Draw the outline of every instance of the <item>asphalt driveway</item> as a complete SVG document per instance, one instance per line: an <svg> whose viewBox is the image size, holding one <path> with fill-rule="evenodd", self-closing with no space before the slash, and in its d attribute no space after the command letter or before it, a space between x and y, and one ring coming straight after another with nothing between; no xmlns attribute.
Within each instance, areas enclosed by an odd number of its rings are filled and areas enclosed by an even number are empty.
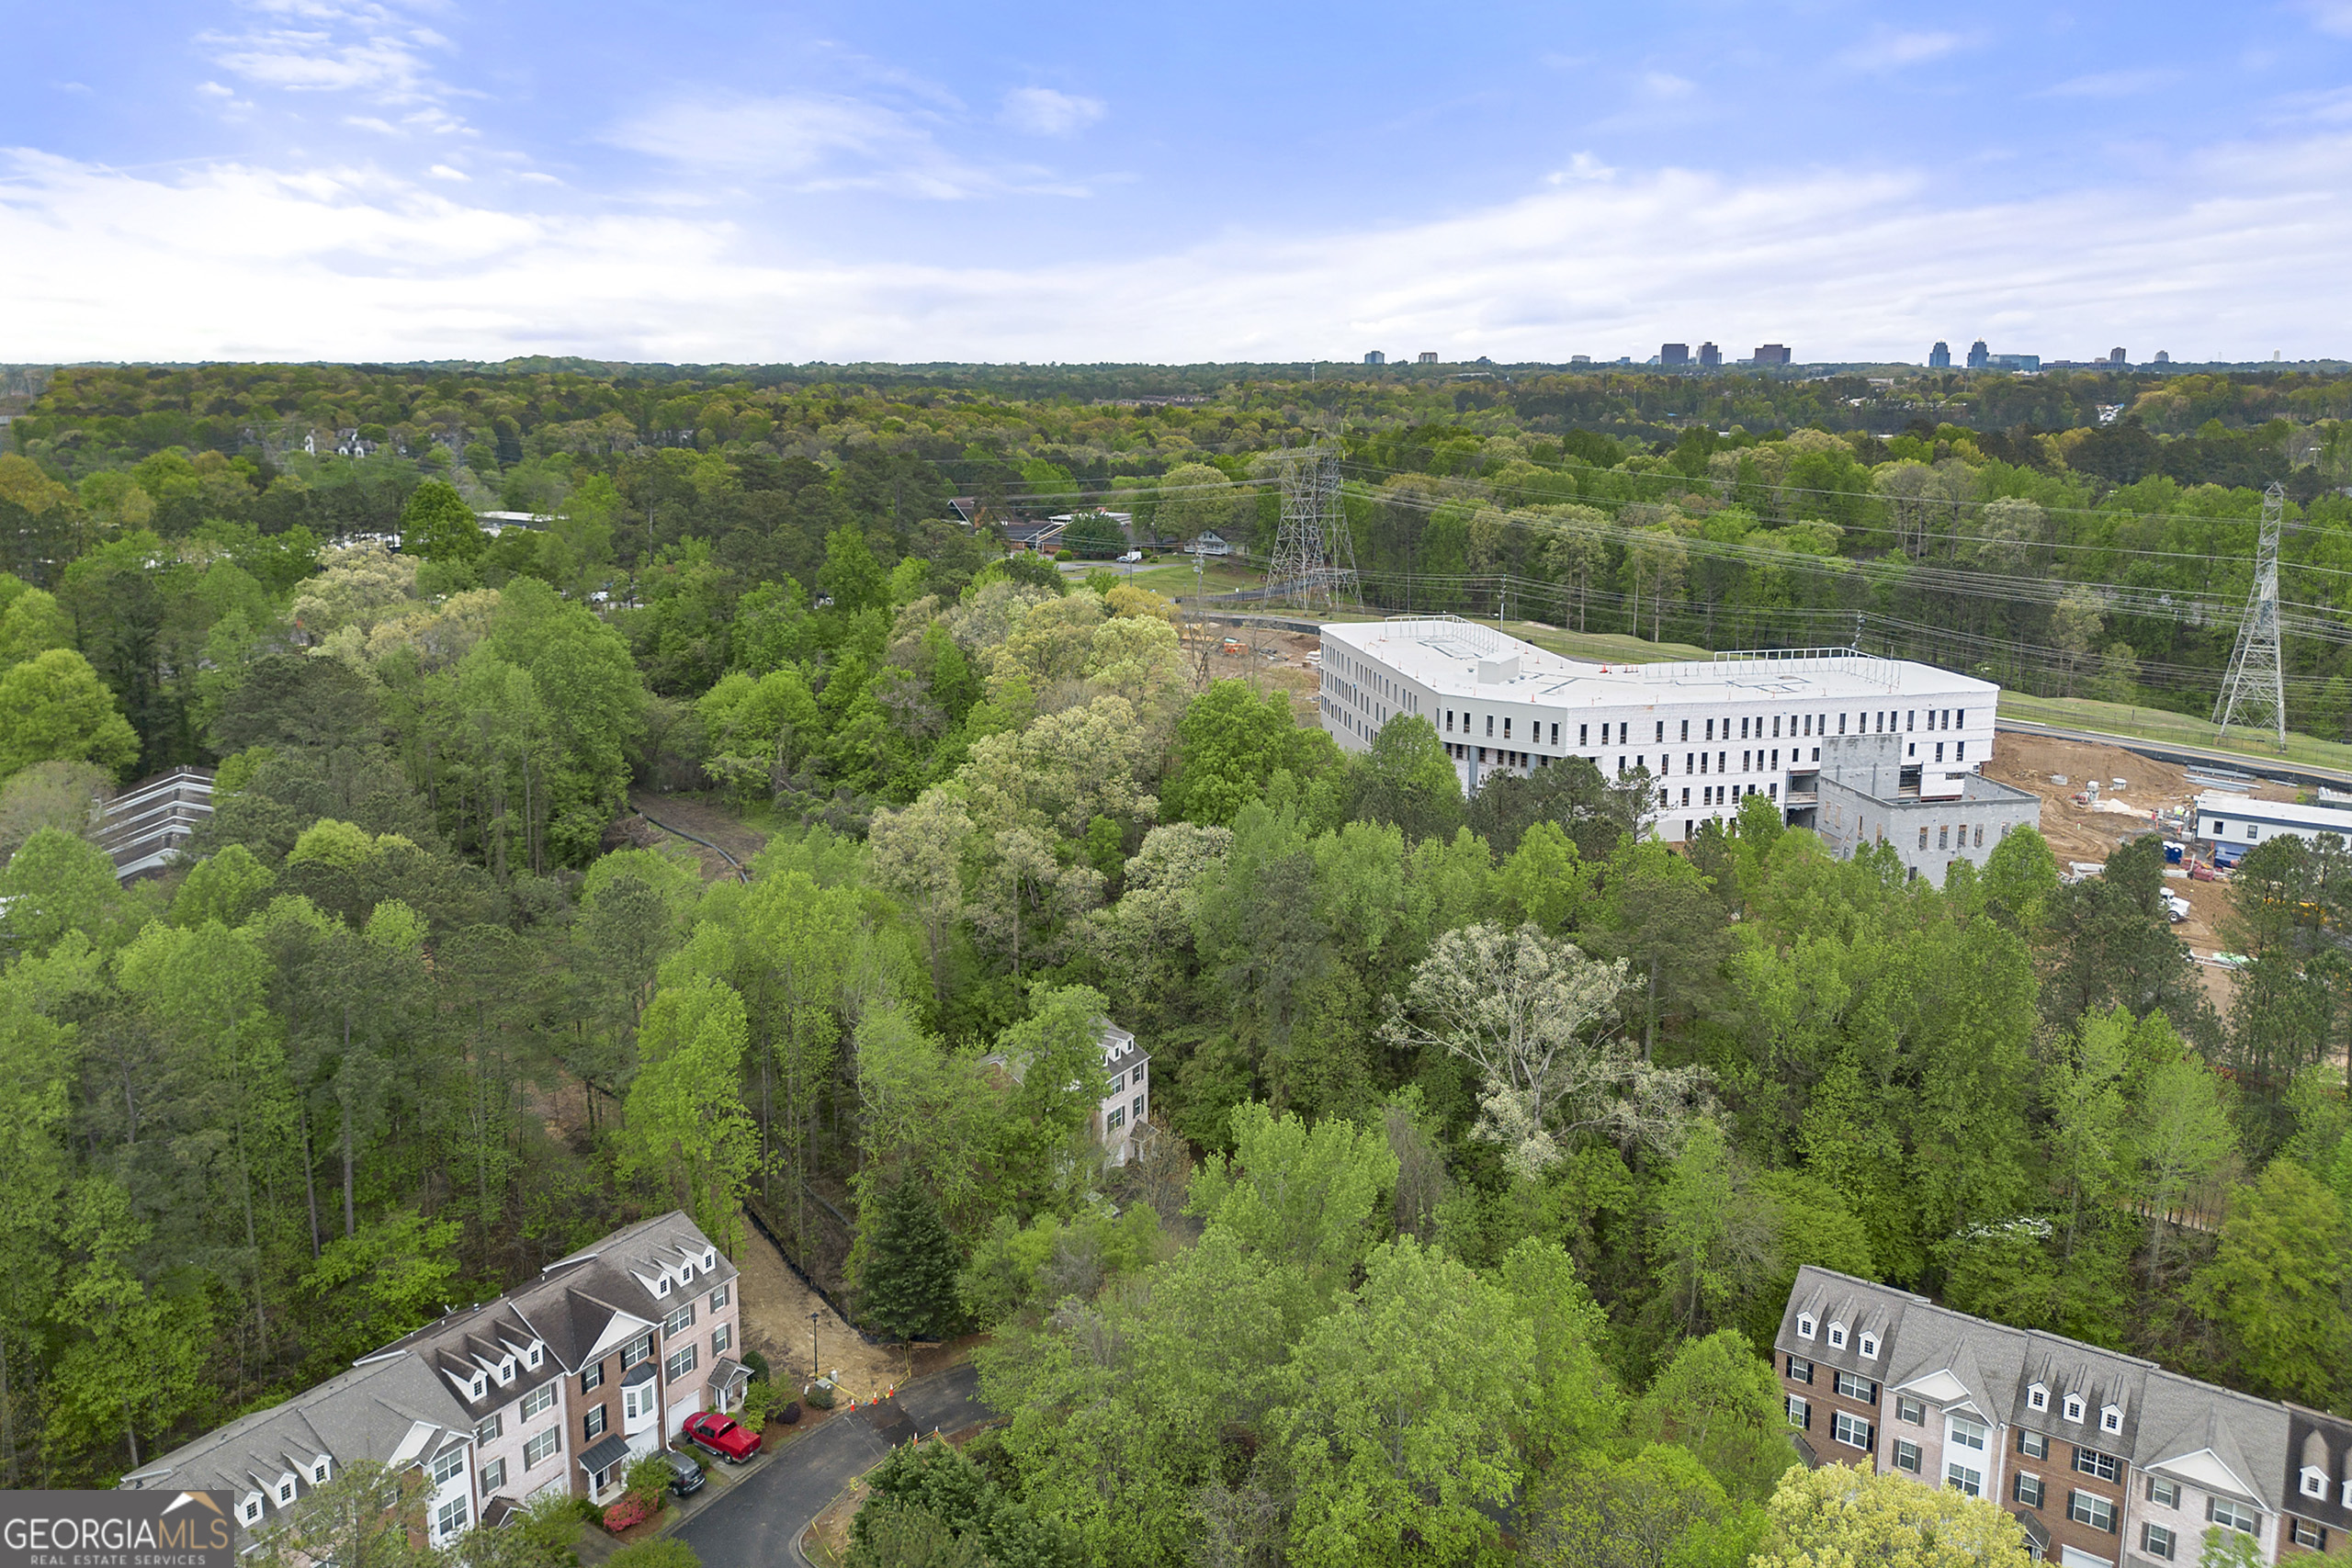
<svg viewBox="0 0 2352 1568"><path fill-rule="evenodd" d="M878 1462L893 1447L890 1435L862 1411L837 1413L814 1430L776 1451L765 1463L673 1532L693 1547L707 1568L798 1568L793 1542L845 1485ZM887 1423L901 1438L910 1432L952 1431L985 1419L989 1413L978 1398L976 1371L965 1364L901 1387L895 1402L904 1419Z"/></svg>

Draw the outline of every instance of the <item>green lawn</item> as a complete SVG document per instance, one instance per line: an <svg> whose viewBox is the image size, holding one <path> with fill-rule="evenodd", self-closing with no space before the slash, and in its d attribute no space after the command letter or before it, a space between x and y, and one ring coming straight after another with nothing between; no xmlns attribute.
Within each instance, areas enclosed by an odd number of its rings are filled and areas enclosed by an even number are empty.
<svg viewBox="0 0 2352 1568"><path fill-rule="evenodd" d="M1188 559L1179 562L1138 566L1131 578L1135 584L1170 597L1191 596L1196 588L1193 564ZM1204 591L1213 594L1253 590L1262 586L1263 575L1247 568L1211 560L1206 566L1199 581ZM1125 575L1125 568L1114 565L1109 569Z"/></svg>
<svg viewBox="0 0 2352 1568"><path fill-rule="evenodd" d="M2352 747L2289 731L2283 757L2275 745L2240 729L2224 738L2206 720L2165 710L2086 699L2052 699L2003 690L1997 705L2002 717L2244 755L2251 762L2286 761L2352 774Z"/></svg>

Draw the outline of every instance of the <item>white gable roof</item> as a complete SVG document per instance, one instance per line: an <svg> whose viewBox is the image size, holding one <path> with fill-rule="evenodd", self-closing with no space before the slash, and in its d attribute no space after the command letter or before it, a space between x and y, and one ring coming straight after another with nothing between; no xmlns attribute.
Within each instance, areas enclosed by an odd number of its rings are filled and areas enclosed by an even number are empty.
<svg viewBox="0 0 2352 1568"><path fill-rule="evenodd" d="M2241 1477L2210 1448L2160 1459L2149 1467L2188 1482L2200 1489L2260 1504L2262 1500L2250 1481Z"/></svg>

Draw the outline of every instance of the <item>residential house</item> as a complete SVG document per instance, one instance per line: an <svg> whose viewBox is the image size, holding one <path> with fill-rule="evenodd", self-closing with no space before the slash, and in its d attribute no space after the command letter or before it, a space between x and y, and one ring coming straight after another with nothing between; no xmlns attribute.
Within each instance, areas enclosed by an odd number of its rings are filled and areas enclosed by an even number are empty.
<svg viewBox="0 0 2352 1568"><path fill-rule="evenodd" d="M351 1371L185 1445L124 1479L125 1488L217 1488L235 1493L239 1524L258 1532L347 1464L367 1461L424 1472L427 1536L436 1548L472 1526L499 1524L514 1510L542 1495L574 1495L608 1503L618 1495L628 1463L675 1439L686 1417L700 1409L738 1409L750 1374L740 1359L741 1319L734 1267L684 1213L673 1212L624 1229L545 1269L539 1278L489 1303L455 1310L359 1360Z"/></svg>
<svg viewBox="0 0 2352 1568"><path fill-rule="evenodd" d="M1183 552L1205 557L1223 558L1232 554L1234 547L1217 533L1212 530L1204 531L1182 547Z"/></svg>
<svg viewBox="0 0 2352 1568"><path fill-rule="evenodd" d="M1113 1165L1123 1165L1135 1154L1136 1132L1148 1123L1149 1090L1148 1080L1148 1054L1140 1047L1133 1034L1105 1021L1102 1027L1106 1089L1095 1118L1095 1134L1109 1151Z"/></svg>
<svg viewBox="0 0 2352 1568"><path fill-rule="evenodd" d="M2204 1530L2216 1526L2249 1535L2267 1563L2288 1552L2341 1547L2347 1524L2346 1455L2352 1451L2352 1424L2184 1377L2154 1363L2046 1333L2013 1328L1945 1309L1922 1297L1815 1267L1800 1269L1773 1348L1788 1421L1807 1463L1865 1463L1999 1502L2018 1519L2032 1555L2075 1568L2143 1567L2198 1560Z"/></svg>

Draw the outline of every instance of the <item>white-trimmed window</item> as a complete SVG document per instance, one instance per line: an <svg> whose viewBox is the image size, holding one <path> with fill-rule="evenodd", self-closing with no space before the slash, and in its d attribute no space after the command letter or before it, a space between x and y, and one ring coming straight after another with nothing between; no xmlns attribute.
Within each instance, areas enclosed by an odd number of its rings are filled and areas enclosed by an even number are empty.
<svg viewBox="0 0 2352 1568"><path fill-rule="evenodd" d="M433 1482L436 1486L446 1484L463 1472L466 1451L462 1445L453 1445L437 1455L433 1463L431 1472Z"/></svg>
<svg viewBox="0 0 2352 1568"><path fill-rule="evenodd" d="M2177 1507L2180 1500L2179 1483L2170 1479L2152 1475L2147 1480L2146 1495L2150 1503L2167 1507Z"/></svg>
<svg viewBox="0 0 2352 1568"><path fill-rule="evenodd" d="M241 1523L250 1526L257 1522L261 1517L264 1505L263 1499L258 1493L249 1495L239 1503L238 1515Z"/></svg>
<svg viewBox="0 0 2352 1568"><path fill-rule="evenodd" d="M707 1272L715 1269L716 1262L715 1248L707 1248L702 1257L702 1267Z"/></svg>
<svg viewBox="0 0 2352 1568"><path fill-rule="evenodd" d="M290 1505L294 1500L296 1493L296 1483L293 1477L288 1476L280 1479L276 1487L276 1501L280 1506Z"/></svg>
<svg viewBox="0 0 2352 1568"><path fill-rule="evenodd" d="M1810 1416L1809 1401L1798 1396L1790 1395L1785 1398L1785 1410L1789 1427L1799 1429L1809 1429Z"/></svg>
<svg viewBox="0 0 2352 1568"><path fill-rule="evenodd" d="M2049 1391L2045 1385L2038 1382L2029 1385L2027 1399L2029 1408L2037 1412L2047 1410L2049 1402Z"/></svg>
<svg viewBox="0 0 2352 1568"><path fill-rule="evenodd" d="M2039 1508L2043 1502L2044 1491L2042 1479L2037 1474L2020 1472L2016 1477L2013 1488L2013 1500L2023 1506Z"/></svg>
<svg viewBox="0 0 2352 1568"><path fill-rule="evenodd" d="M2318 1498L2324 1498L2328 1493L2327 1477L2324 1472L2315 1466L2306 1466L2300 1472L2300 1489L2304 1495Z"/></svg>
<svg viewBox="0 0 2352 1568"><path fill-rule="evenodd" d="M1841 1323L1834 1320L1828 1325L1827 1342L1832 1348L1841 1348L1845 1346L1847 1339L1846 1326Z"/></svg>
<svg viewBox="0 0 2352 1568"><path fill-rule="evenodd" d="M331 1464L330 1457L322 1456L314 1461L311 1469L311 1479L314 1484L324 1484L329 1478Z"/></svg>
<svg viewBox="0 0 2352 1568"><path fill-rule="evenodd" d="M2018 1438L2018 1450L2020 1454L2036 1459L2044 1459L2049 1455L2049 1439L2045 1434L2020 1427Z"/></svg>
<svg viewBox="0 0 2352 1568"><path fill-rule="evenodd" d="M1791 1381L1810 1385L1814 1381L1814 1368L1811 1360L1790 1355L1786 1361L1786 1374Z"/></svg>
<svg viewBox="0 0 2352 1568"><path fill-rule="evenodd" d="M521 1418L527 1421L553 1407L557 1402L557 1387L554 1379L525 1394L521 1406Z"/></svg>
<svg viewBox="0 0 2352 1568"><path fill-rule="evenodd" d="M484 1374L478 1371L471 1379L469 1386L471 1399L479 1400L486 1396L487 1383Z"/></svg>
<svg viewBox="0 0 2352 1568"><path fill-rule="evenodd" d="M496 1371L497 1380L502 1386L511 1384L515 1375L516 1364L514 1357L510 1355L502 1359Z"/></svg>
<svg viewBox="0 0 2352 1568"><path fill-rule="evenodd" d="M2122 1412L2119 1406L2109 1404L2102 1407L2099 1425L2102 1431L2112 1434L2120 1434L2122 1427Z"/></svg>
<svg viewBox="0 0 2352 1568"><path fill-rule="evenodd" d="M1986 1449L1987 1427L1982 1423L1962 1416L1954 1416L1948 1419L1948 1441L1954 1447L1983 1452Z"/></svg>
<svg viewBox="0 0 2352 1568"><path fill-rule="evenodd" d="M503 1485L505 1478L505 1462L503 1457L481 1467L480 1473L480 1486L484 1495L494 1493Z"/></svg>
<svg viewBox="0 0 2352 1568"><path fill-rule="evenodd" d="M544 1346L538 1342L535 1342L526 1349L524 1365L530 1370L538 1370L544 1361Z"/></svg>
<svg viewBox="0 0 2352 1568"><path fill-rule="evenodd" d="M731 1325L722 1323L714 1327L711 1337L711 1343L714 1358L724 1354L731 1348L732 1340Z"/></svg>
<svg viewBox="0 0 2352 1568"><path fill-rule="evenodd" d="M1874 1382L1840 1370L1836 1376L1835 1389L1840 1396L1866 1404L1875 1405L1878 1400L1879 1387Z"/></svg>
<svg viewBox="0 0 2352 1568"><path fill-rule="evenodd" d="M710 1310L715 1313L722 1310L729 1303L730 1296L729 1285L722 1284L710 1291L708 1301Z"/></svg>
<svg viewBox="0 0 2352 1568"><path fill-rule="evenodd" d="M2070 1422L2079 1423L2084 1419L2086 1405L2079 1396L2070 1394L2065 1397L2063 1406L2064 1418Z"/></svg>
<svg viewBox="0 0 2352 1568"><path fill-rule="evenodd" d="M1896 1402L1898 1418L1909 1425L1924 1425L1926 1412L1924 1403L1909 1397L1898 1395Z"/></svg>
<svg viewBox="0 0 2352 1568"><path fill-rule="evenodd" d="M477 1445L486 1445L497 1439L503 1434L503 1420L500 1415L494 1413L478 1424L475 1432Z"/></svg>
<svg viewBox="0 0 2352 1568"><path fill-rule="evenodd" d="M1922 1452L1918 1445L1905 1440L1899 1439L1894 1444L1893 1463L1896 1469L1916 1475L1920 1472L1922 1460Z"/></svg>
<svg viewBox="0 0 2352 1568"><path fill-rule="evenodd" d="M664 1274L656 1279L653 1293L660 1298L666 1298L672 1292L672 1281L668 1274Z"/></svg>
<svg viewBox="0 0 2352 1568"><path fill-rule="evenodd" d="M1945 1481L1947 1485L1971 1497L1981 1497L1983 1494L1983 1473L1980 1470L1953 1461L1948 1464Z"/></svg>
<svg viewBox="0 0 2352 1568"><path fill-rule="evenodd" d="M461 1531L466 1529L469 1521L469 1501L463 1495L450 1499L436 1510L435 1529L436 1535L445 1538Z"/></svg>
<svg viewBox="0 0 2352 1568"><path fill-rule="evenodd" d="M2290 1517L2290 1537L2294 1543L2313 1551L2324 1552L2327 1550L2328 1534L2325 1528L2299 1517Z"/></svg>
<svg viewBox="0 0 2352 1568"><path fill-rule="evenodd" d="M658 1397L654 1387L650 1382L628 1385L622 1390L625 1420L633 1420L650 1414L655 1409Z"/></svg>
<svg viewBox="0 0 2352 1568"><path fill-rule="evenodd" d="M1878 1337L1875 1334L1865 1332L1859 1337L1859 1353L1864 1359L1874 1359L1878 1358L1880 1342Z"/></svg>
<svg viewBox="0 0 2352 1568"><path fill-rule="evenodd" d="M664 1361L663 1373L665 1380L674 1382L693 1371L697 1364L697 1347L690 1341L684 1344Z"/></svg>
<svg viewBox="0 0 2352 1568"><path fill-rule="evenodd" d="M695 1303L689 1302L681 1305L665 1318L661 1325L664 1339L673 1337L691 1325L695 1320Z"/></svg>
<svg viewBox="0 0 2352 1568"><path fill-rule="evenodd" d="M1797 1319L1797 1333L1799 1337L1810 1341L1815 1337L1816 1328L1815 1321L1810 1314L1800 1314Z"/></svg>
<svg viewBox="0 0 2352 1568"><path fill-rule="evenodd" d="M2251 1534L2258 1534L2259 1514L2246 1505L2224 1499L2209 1499L2208 1507L2208 1519L2216 1525Z"/></svg>
<svg viewBox="0 0 2352 1568"><path fill-rule="evenodd" d="M1833 1438L1838 1443L1867 1451L1871 1450L1873 1434L1871 1425L1860 1417L1839 1410L1833 1415Z"/></svg>
<svg viewBox="0 0 2352 1568"><path fill-rule="evenodd" d="M2174 1531L2168 1527L2153 1523L2143 1523L2140 1548L2147 1556L2167 1562L2176 1555L2177 1539Z"/></svg>
<svg viewBox="0 0 2352 1568"><path fill-rule="evenodd" d="M535 1468L553 1455L560 1443L560 1428L552 1427L526 1441L524 1450L524 1462L526 1469Z"/></svg>
<svg viewBox="0 0 2352 1568"><path fill-rule="evenodd" d="M2116 1529L2116 1506L2113 1500L2098 1495L2074 1490L2069 1495L2068 1518L2090 1528L2111 1533Z"/></svg>

